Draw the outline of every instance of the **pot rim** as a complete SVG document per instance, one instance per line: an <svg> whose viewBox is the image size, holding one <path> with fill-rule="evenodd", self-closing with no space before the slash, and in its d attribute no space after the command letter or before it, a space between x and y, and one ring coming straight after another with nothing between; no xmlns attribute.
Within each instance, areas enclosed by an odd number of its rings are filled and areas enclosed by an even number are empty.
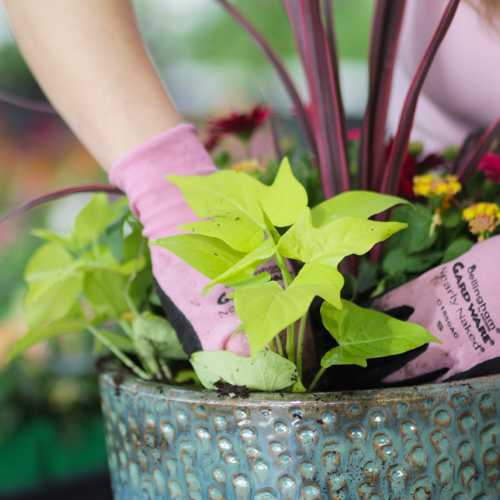
<svg viewBox="0 0 500 500"><path fill-rule="evenodd" d="M425 404L425 400L440 399L448 399L450 395L461 394L466 396L472 392L485 392L498 390L500 386L500 374L497 374L458 381L399 387L331 392L297 393L276 392L272 393L260 392L250 392L249 398L222 396L216 391L205 389L188 388L155 381L146 381L132 374L125 369L115 360L106 360L102 362L99 377L101 381L115 386L115 392L118 397L123 391L134 395L138 394L163 400L170 399L179 402L239 406L268 406L315 405L327 403L329 405L352 405L356 403L369 403L374 406L378 403L386 405L392 401L397 402L403 401L407 403L420 400L425 406L435 407L433 403L429 405Z"/></svg>

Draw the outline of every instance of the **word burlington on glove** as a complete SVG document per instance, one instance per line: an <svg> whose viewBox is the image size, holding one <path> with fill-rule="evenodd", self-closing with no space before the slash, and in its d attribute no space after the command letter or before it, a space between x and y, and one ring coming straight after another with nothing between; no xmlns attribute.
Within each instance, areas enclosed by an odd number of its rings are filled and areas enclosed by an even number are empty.
<svg viewBox="0 0 500 500"><path fill-rule="evenodd" d="M179 225L199 220L186 203L179 189L166 179L166 174L181 175L208 175L217 171L210 157L197 138L195 126L190 125L179 125L148 141L120 158L112 168L110 174L110 182L117 186L129 197L131 209L145 227L143 233L150 241L184 232L176 229ZM169 319L176 330L187 354L200 350L228 350L244 356L250 353L246 336L242 333L230 338L240 323L234 309L233 302L225 297L229 290L223 285L218 285L208 294L201 299L201 290L211 281L169 251L157 246L150 246L154 278L157 282L160 299Z"/></svg>
<svg viewBox="0 0 500 500"><path fill-rule="evenodd" d="M414 379L427 374L436 373L435 381L452 380L500 372L500 236L496 236L474 246L470 251L453 261L434 268L418 278L378 298L372 303L371 308L383 311L396 310L405 306L414 310L407 320L421 325L440 340L442 344L432 343L420 354L398 370L386 377L383 382L391 383Z"/></svg>

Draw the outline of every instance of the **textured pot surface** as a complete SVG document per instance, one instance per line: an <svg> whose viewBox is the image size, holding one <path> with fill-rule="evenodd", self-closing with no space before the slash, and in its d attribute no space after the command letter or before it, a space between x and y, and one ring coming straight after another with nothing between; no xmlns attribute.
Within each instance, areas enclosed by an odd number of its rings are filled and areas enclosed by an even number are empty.
<svg viewBox="0 0 500 500"><path fill-rule="evenodd" d="M191 499L261 500L282 499L352 499L360 500L415 499L492 500L500 498L500 375L458 382L396 389L302 395L286 394L253 394L247 399L230 399L209 391L186 390L140 380L116 370L115 365L110 365L100 377L103 409L113 487L116 500Z"/></svg>

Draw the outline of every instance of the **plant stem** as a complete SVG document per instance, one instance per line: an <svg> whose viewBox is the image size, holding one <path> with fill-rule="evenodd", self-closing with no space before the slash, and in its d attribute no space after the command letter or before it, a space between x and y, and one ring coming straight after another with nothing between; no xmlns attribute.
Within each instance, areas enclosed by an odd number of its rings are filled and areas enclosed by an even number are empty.
<svg viewBox="0 0 500 500"><path fill-rule="evenodd" d="M275 338L277 346L278 346L278 351L281 356L284 357L284 354L282 345L281 340L279 334L275 337ZM273 341L274 343L274 340Z"/></svg>
<svg viewBox="0 0 500 500"><path fill-rule="evenodd" d="M125 297L128 305L131 311L135 316L139 316L137 309L133 303L130 296L130 288L133 281L136 278L139 266L140 260L143 254L145 238L143 237L140 244L138 255L136 261L134 270L126 284L125 291Z"/></svg>
<svg viewBox="0 0 500 500"><path fill-rule="evenodd" d="M298 371L299 377L302 378L302 372L303 358L302 360L303 353L303 349L305 329L307 320L307 312L301 319L300 323L298 339L297 353L296 364Z"/></svg>
<svg viewBox="0 0 500 500"><path fill-rule="evenodd" d="M328 367L322 367L318 372L310 385L308 389L308 392L312 392L321 377L327 368Z"/></svg>
<svg viewBox="0 0 500 500"><path fill-rule="evenodd" d="M295 323L287 327L286 350L288 359L293 361L295 358ZM293 280L291 275L286 264L284 257L278 252L276 252L275 257L277 264L282 272L282 275L285 289L290 286ZM280 342L277 343L280 345Z"/></svg>
<svg viewBox="0 0 500 500"><path fill-rule="evenodd" d="M88 324L87 327L88 330L114 353L124 364L132 370L140 377L146 380L150 380L152 377L138 366L127 356L118 348L110 342L92 325Z"/></svg>

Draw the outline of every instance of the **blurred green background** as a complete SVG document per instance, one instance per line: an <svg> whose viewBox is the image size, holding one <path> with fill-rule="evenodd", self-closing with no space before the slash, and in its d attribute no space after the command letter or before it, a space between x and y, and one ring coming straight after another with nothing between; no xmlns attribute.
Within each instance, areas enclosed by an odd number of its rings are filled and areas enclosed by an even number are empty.
<svg viewBox="0 0 500 500"><path fill-rule="evenodd" d="M26 329L21 308L26 286L22 278L22 271L30 255L39 243L30 233L31 228L44 226L63 233L70 228L75 214L89 199L84 195L77 195L31 211L0 227L0 495L106 467L105 449L99 415L99 404L91 350L91 340L84 335L68 337L32 348L8 366L4 360L10 346ZM134 0L140 26L155 63L181 112L202 126L204 122L232 110L245 111L256 101L265 100L285 121L290 119L290 105L279 81L265 59L249 38L214 0ZM28 111L0 102L0 214L5 214L28 199L54 189L94 181L107 181L99 167L57 116ZM335 5L335 21L340 57L342 91L348 115L353 118L361 118L367 94L367 71L366 64L372 0L336 0ZM234 3L260 28L284 60L303 95L305 87L290 28L279 0L239 0ZM27 68L15 44L2 10L0 17L0 90L42 101L43 94Z"/></svg>

